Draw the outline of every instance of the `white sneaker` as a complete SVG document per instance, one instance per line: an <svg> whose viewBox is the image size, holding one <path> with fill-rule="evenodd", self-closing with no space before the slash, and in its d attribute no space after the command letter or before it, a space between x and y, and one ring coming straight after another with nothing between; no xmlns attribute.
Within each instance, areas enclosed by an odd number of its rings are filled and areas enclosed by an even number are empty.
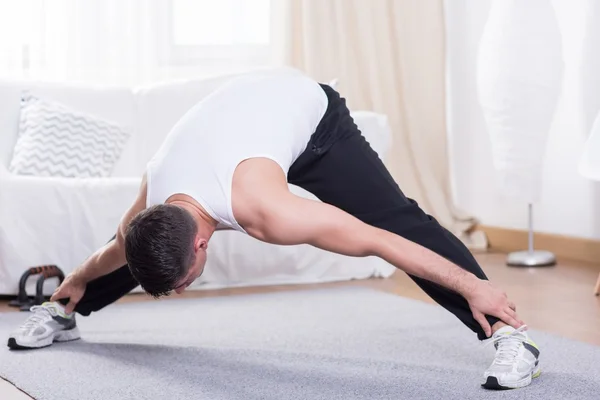
<svg viewBox="0 0 600 400"><path fill-rule="evenodd" d="M60 303L54 302L45 302L41 305L37 305L30 308L30 310L33 314L15 331L11 334L8 340L8 347L12 349L20 349L39 348L48 346L55 342L75 340L80 338L80 334L75 322L75 313L68 315L65 313L64 308Z"/></svg>
<svg viewBox="0 0 600 400"><path fill-rule="evenodd" d="M495 344L496 352L495 359L488 369L485 371L484 376L485 382L481 385L487 389L497 389L495 390L522 388L529 385L533 378L539 377L541 373L539 362L539 358L540 352L538 346L529 338L524 325L516 330L513 327L505 326L494 333L490 342Z"/></svg>

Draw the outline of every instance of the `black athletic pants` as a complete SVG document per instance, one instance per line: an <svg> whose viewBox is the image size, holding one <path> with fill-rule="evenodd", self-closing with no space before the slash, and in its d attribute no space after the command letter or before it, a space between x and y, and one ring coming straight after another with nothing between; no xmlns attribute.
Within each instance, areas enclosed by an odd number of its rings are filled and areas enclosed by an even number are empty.
<svg viewBox="0 0 600 400"><path fill-rule="evenodd" d="M368 224L390 231L419 244L442 256L482 279L488 279L470 252L459 239L444 228L432 217L423 212L415 201L405 196L376 153L361 134L351 117L344 99L329 86L321 85L329 98L328 109L306 149L291 167L288 173L288 181L312 193L322 201L333 205L353 215ZM85 295L75 308L79 314L88 315L114 302L138 286L125 265L114 272L88 283ZM482 340L486 337L478 322L473 318L468 303L462 296L435 283L411 276L418 286L439 304L455 315ZM488 322L492 325L499 320L488 315Z"/></svg>

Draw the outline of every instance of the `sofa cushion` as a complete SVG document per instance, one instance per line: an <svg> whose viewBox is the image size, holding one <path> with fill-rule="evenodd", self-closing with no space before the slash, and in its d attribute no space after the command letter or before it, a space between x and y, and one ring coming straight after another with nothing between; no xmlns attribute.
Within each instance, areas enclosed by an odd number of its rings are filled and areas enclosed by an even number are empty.
<svg viewBox="0 0 600 400"><path fill-rule="evenodd" d="M23 98L20 115L19 134L9 168L10 172L22 175L76 177L105 177L110 176L131 133L118 125L90 114L78 111L57 102L29 95Z"/></svg>
<svg viewBox="0 0 600 400"><path fill-rule="evenodd" d="M75 109L117 123L133 133L136 129L134 117L135 102L131 89L126 87L76 83L45 82L26 80L9 80L0 78L0 174L4 168L8 168L12 156L18 133L21 100L24 92L38 97L55 101ZM137 138L135 134L129 141L113 172L113 176L138 176L137 171L133 171L138 147L136 142Z"/></svg>

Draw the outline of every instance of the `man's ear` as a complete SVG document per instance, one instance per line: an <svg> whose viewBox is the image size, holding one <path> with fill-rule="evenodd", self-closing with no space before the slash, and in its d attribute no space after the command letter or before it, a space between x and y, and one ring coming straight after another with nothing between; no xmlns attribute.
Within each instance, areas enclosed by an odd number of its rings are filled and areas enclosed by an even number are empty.
<svg viewBox="0 0 600 400"><path fill-rule="evenodd" d="M200 236L201 235L197 235L195 239L194 248L194 249L196 252L200 249L206 250L207 249L208 241Z"/></svg>

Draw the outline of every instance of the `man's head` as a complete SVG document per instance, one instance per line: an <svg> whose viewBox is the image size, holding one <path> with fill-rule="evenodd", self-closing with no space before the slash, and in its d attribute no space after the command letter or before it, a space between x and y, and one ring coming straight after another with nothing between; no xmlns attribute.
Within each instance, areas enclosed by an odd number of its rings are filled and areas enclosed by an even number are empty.
<svg viewBox="0 0 600 400"><path fill-rule="evenodd" d="M133 276L147 293L157 298L164 295L168 295L173 290L180 293L202 274L206 258L206 251L207 241L199 236L197 225L190 212L181 207L167 204L162 204L147 208L135 216L128 225L125 237L125 247L127 263Z"/></svg>

